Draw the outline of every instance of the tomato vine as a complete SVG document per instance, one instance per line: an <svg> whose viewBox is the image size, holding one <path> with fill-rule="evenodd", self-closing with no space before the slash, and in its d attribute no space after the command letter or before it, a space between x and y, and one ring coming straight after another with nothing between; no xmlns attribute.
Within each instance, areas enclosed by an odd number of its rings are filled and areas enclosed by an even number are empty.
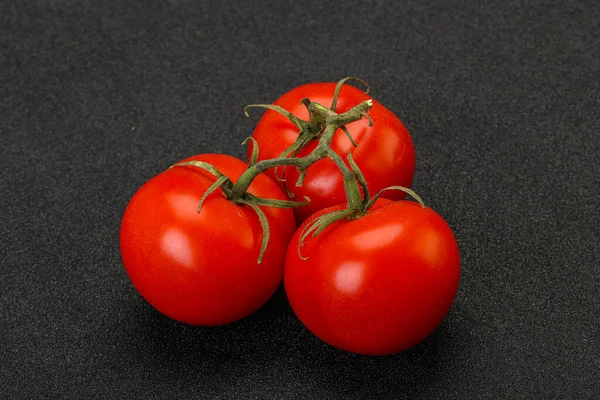
<svg viewBox="0 0 600 400"><path fill-rule="evenodd" d="M371 198L365 178L349 152L347 156L349 167L344 161L341 156L331 149L331 142L337 130L341 129L347 136L353 146L358 146L345 126L366 117L371 127L373 123L368 113L373 105L373 100L364 100L347 111L339 114L335 111L341 87L349 80L357 80L366 86L366 94L370 89L369 85L360 78L348 77L339 81L335 88L331 106L328 108L317 102L313 102L308 98L302 99L302 104L308 109L309 121L302 120L280 106L269 104L252 104L243 109L247 117L249 108L264 108L280 113L292 122L299 130L297 140L278 157L257 162L259 148L258 143L250 136L242 144L252 141L253 147L248 167L235 183L216 168L208 163L199 161L189 161L176 164L172 167L191 166L203 169L215 176L216 180L203 195L197 209L199 213L204 200L217 189L221 188L226 197L233 203L251 207L257 214L263 230L263 239L259 256L257 261L260 263L268 244L270 232L267 220L259 206L283 208L303 207L309 203L310 199L305 197L304 201L267 199L255 196L247 192L250 185L257 176L270 169L292 167L297 168L300 174L295 186L302 186L308 167L325 158L331 159L342 173L347 204L346 209L322 215L304 228L301 236L300 245L308 235L316 236L333 223L343 218L350 219L365 215L382 193L388 190L400 190L412 196L424 207L422 199L413 191L406 187L396 186L385 188ZM297 157L298 153L312 140L318 140L318 145L305 157ZM285 181L284 175L280 177L276 175L278 179Z"/></svg>

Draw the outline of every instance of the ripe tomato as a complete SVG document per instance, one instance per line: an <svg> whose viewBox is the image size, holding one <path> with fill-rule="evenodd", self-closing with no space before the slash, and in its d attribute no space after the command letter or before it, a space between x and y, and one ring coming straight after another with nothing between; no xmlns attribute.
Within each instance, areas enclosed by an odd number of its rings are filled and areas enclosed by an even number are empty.
<svg viewBox="0 0 600 400"><path fill-rule="evenodd" d="M354 159L364 175L371 193L377 193L383 188L396 185L411 187L415 168L415 153L413 143L407 130L402 123L392 112L374 99L369 114L374 124L371 128L365 118L347 125L348 130L358 146L355 148L341 129L337 131L331 145L332 149L346 160L347 152L351 151ZM312 201L309 205L295 209L296 217L299 223L316 211L345 202L345 195L342 175L338 167L329 159L322 159L309 168L302 187L294 186L300 174L294 167L286 168L285 175L288 190L299 200L309 197ZM298 136L298 128L285 117L275 111L267 110L259 121L253 134L259 146L259 160L279 157L283 151L293 144ZM304 97L330 108L336 83L310 83L293 89L276 100L274 104L282 107L302 119L308 120L308 111L301 101ZM336 113L342 113L371 97L355 87L347 85L343 85L338 98ZM299 153L298 157L308 155L316 146L318 141L314 140ZM384 197L392 199L403 199L405 194L395 191L385 193ZM269 169L268 174L275 179L274 171ZM249 146L248 160L253 146Z"/></svg>
<svg viewBox="0 0 600 400"><path fill-rule="evenodd" d="M218 325L235 321L252 313L267 301L281 282L286 248L295 227L293 211L262 206L270 227L270 240L261 263L257 264L263 233L259 219L252 207L234 204L225 198L220 188L206 198L200 213L197 212L197 206L203 194L216 179L211 174L192 166L168 169L145 183L132 198L125 211L120 229L120 244L122 259L129 278L141 295L155 308L169 317L185 323L201 325ZM227 155L207 154L185 159L208 162L235 181L247 167L243 161ZM252 195L285 200L285 195L269 177L260 174L248 189Z"/></svg>
<svg viewBox="0 0 600 400"><path fill-rule="evenodd" d="M325 212L319 212L309 218L293 237L288 248L284 276L285 290L293 310L306 327L322 340L343 350L366 355L389 355L418 344L437 327L449 310L457 291L460 272L458 247L450 228L437 213L414 202L379 199L366 216L349 221L344 219L331 225L315 238L308 236L300 251L305 260L299 258L298 247L300 233L307 223ZM325 210L343 209L342 205Z"/></svg>

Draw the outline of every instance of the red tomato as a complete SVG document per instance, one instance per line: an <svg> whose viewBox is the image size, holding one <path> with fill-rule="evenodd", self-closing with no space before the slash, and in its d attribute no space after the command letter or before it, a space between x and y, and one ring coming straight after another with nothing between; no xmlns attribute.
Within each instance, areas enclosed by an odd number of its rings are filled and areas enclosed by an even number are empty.
<svg viewBox="0 0 600 400"><path fill-rule="evenodd" d="M417 344L433 332L447 314L456 294L460 276L459 253L453 233L445 222L437 213L414 202L379 199L366 216L349 221L344 219L331 225L315 238L309 236L301 248L301 255L309 258L303 261L298 254L298 244L300 233L306 224L325 212L319 212L309 218L293 237L288 248L284 276L285 290L293 310L306 327L323 341L346 351L367 355L387 355L401 351ZM338 206L326 210L344 209Z"/></svg>
<svg viewBox="0 0 600 400"><path fill-rule="evenodd" d="M411 187L415 168L415 153L413 143L407 130L402 123L393 113L374 99L369 114L374 123L371 128L365 118L347 125L348 130L358 146L355 148L341 129L337 131L331 145L332 149L346 160L347 152L351 151L354 159L364 175L371 193L376 193L386 187L396 185ZM318 210L346 202L342 175L337 166L329 159L323 159L309 168L302 188L294 186L300 174L295 168L290 167L286 168L285 176L288 188L298 200L303 200L305 195L311 199L311 204L294 210L299 223ZM259 145L259 160L279 157L283 151L293 144L298 136L298 128L285 117L275 111L267 110L259 121L253 135ZM308 111L300 102L304 97L330 108L336 83L311 83L292 89L273 103L282 107L302 119L308 120ZM336 108L336 113L342 113L371 97L355 87L344 85L341 89ZM316 147L318 141L314 140L299 153L298 157L305 156ZM404 199L404 194L397 191L385 192L384 197L395 199ZM274 170L268 170L268 174L275 179ZM250 157L252 146L249 146L248 157Z"/></svg>
<svg viewBox="0 0 600 400"><path fill-rule="evenodd" d="M132 198L124 213L120 233L120 246L123 263L131 281L140 294L155 308L169 317L185 323L201 325L218 325L236 321L254 312L269 299L281 282L286 248L295 228L293 212L289 209L261 207L268 220L271 236L262 262L257 264L263 233L259 219L252 207L234 204L226 199L220 188L207 197L199 214L196 209L202 195L215 180L214 176L196 167L186 166L169 169L145 183ZM243 161L227 155L207 154L184 159L209 162L234 181L247 169ZM251 194L268 198L285 199L285 195L269 177L260 174L248 189Z"/></svg>

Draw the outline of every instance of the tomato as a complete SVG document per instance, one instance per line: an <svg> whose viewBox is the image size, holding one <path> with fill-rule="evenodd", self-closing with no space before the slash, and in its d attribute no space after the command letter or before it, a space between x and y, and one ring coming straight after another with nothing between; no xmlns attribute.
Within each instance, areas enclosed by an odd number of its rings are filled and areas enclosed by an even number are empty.
<svg viewBox="0 0 600 400"><path fill-rule="evenodd" d="M232 322L251 314L266 302L281 283L286 247L296 227L292 210L261 207L267 218L271 233L269 243L261 263L257 264L263 233L259 218L250 206L237 205L226 199L220 188L206 198L200 213L197 212L197 205L209 186L217 179L198 167L186 166L168 169L145 183L135 194L125 210L120 231L120 244L122 259L127 273L134 286L145 299L161 313L181 322L200 325L218 325ZM209 162L234 181L240 176L247 166L243 161L227 155L207 154L184 159ZM286 199L285 195L270 178L262 174L253 181L248 192L265 198Z"/></svg>
<svg viewBox="0 0 600 400"><path fill-rule="evenodd" d="M415 153L413 143L407 130L401 121L389 110L374 99L369 114L374 124L371 128L366 118L348 124L347 128L358 146L354 147L351 142L341 129L337 131L331 144L331 148L345 159L349 150L365 177L370 191L375 194L385 187L397 185L411 187L415 168ZM297 200L303 200L306 195L312 202L308 205L294 210L299 223L313 213L324 208L345 202L345 195L342 175L338 167L329 159L323 159L308 168L306 177L301 187L294 186L300 174L295 168L289 167L285 170L286 186ZM284 116L272 110L267 110L259 121L253 134L259 146L259 160L279 157L283 151L293 144L298 136L298 128ZM304 97L330 108L336 83L311 83L293 89L276 100L274 104L282 107L302 119L308 120L308 111L301 101ZM361 102L372 98L357 88L349 85L342 85L335 112L340 113L347 111ZM312 140L297 156L305 156L317 146L317 140ZM395 191L385 193L384 196L394 200L403 198L404 194ZM268 170L268 174L275 179L274 170ZM250 157L252 145L247 155ZM281 167L278 171L281 177Z"/></svg>
<svg viewBox="0 0 600 400"><path fill-rule="evenodd" d="M306 225L324 212L344 208L339 206L327 209L312 216L300 227L293 237L288 248L284 276L285 290L293 310L305 326L323 341L346 351L367 355L387 355L401 351L417 344L433 332L447 314L457 291L460 273L459 252L453 233L443 219L431 209L409 201L392 201L380 198L366 215L360 218L335 222L314 238L309 235L300 249L303 260L298 253L300 234Z"/></svg>

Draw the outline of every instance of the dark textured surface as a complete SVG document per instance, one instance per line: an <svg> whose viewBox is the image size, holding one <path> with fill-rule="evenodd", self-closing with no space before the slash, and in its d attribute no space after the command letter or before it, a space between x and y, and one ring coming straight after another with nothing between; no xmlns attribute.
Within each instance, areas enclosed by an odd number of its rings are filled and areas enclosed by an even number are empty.
<svg viewBox="0 0 600 400"><path fill-rule="evenodd" d="M37 1L4 1L0 7L0 260L0 398L173 398L427 398L595 398L600 391L600 81L600 3L596 1L468 1L306 2L252 1L239 6L227 1ZM241 140L250 134L259 114L245 120L241 111L247 103L272 101L287 90L307 81L335 80L348 75L364 77L373 87L373 95L399 115L413 134L418 160L414 189L453 226L462 254L462 283L454 307L440 328L419 347L394 357L367 358L336 351L311 336L294 317L281 291L257 314L236 324L215 329L184 326L160 316L135 293L122 267L118 247L119 220L130 197L143 182L176 161L194 153L221 152L242 156Z"/></svg>

